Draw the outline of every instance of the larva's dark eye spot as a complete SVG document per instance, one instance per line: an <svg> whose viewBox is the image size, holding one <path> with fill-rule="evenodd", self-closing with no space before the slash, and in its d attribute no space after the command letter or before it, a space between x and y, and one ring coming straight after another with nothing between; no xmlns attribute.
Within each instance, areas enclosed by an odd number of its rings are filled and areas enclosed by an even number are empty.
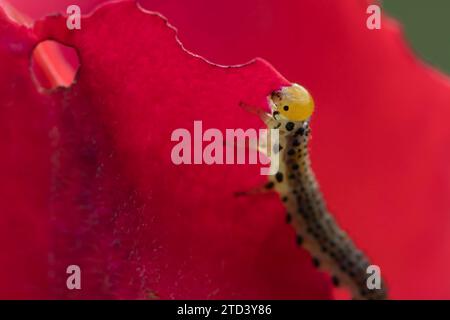
<svg viewBox="0 0 450 320"><path fill-rule="evenodd" d="M289 109L289 106L287 105L286 105L282 108L286 111L290 110Z"/></svg>

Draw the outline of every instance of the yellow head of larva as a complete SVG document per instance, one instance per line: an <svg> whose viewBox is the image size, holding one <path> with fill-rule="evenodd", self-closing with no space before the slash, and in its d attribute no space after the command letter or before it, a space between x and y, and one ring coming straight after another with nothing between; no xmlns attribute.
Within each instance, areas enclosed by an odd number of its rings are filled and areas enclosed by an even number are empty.
<svg viewBox="0 0 450 320"><path fill-rule="evenodd" d="M275 110L281 115L288 120L293 121L304 121L310 118L314 110L314 102L312 97L307 90L303 87L297 84L293 84L293 85L282 88L271 95L271 99L273 103L274 112Z"/></svg>

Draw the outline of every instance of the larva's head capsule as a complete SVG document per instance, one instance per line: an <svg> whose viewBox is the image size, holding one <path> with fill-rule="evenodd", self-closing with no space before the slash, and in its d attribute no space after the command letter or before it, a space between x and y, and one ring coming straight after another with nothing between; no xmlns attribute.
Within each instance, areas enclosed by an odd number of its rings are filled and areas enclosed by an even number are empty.
<svg viewBox="0 0 450 320"><path fill-rule="evenodd" d="M307 121L311 116L314 110L314 102L312 97L306 89L297 84L293 84L290 86L282 87L281 89L273 92L269 98L269 103L271 106L273 113L280 115L281 119L294 122L300 122Z"/></svg>

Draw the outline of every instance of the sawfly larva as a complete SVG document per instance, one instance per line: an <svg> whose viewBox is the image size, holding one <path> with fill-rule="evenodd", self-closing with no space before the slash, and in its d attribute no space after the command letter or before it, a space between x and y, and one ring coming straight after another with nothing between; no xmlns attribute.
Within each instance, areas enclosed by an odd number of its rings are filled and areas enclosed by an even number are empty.
<svg viewBox="0 0 450 320"><path fill-rule="evenodd" d="M371 263L363 252L357 248L351 239L339 226L333 217L328 211L323 197L311 167L308 147L311 131L309 124L311 116L314 110L314 101L306 89L299 85L294 84L273 92L268 98L271 114L258 110L248 110L256 112L269 128L279 130L279 143L271 146L270 150L277 155L278 172L270 177L265 189L274 189L279 195L287 211L286 221L295 228L297 239L297 244L302 246L311 253L314 266L330 273L334 285L348 288L354 299L386 299L387 295L385 286L382 280L380 289L368 289L367 280L370 275L366 272Z"/></svg>

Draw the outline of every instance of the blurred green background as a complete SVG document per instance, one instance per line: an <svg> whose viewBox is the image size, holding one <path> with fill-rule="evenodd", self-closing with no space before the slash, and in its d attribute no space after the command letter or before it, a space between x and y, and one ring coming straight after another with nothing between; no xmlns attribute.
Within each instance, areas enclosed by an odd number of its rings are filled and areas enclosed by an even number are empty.
<svg viewBox="0 0 450 320"><path fill-rule="evenodd" d="M381 2L384 12L400 21L403 26L404 32L408 41L416 53L420 56L427 62L437 68L450 75L450 0L383 0Z"/></svg>

